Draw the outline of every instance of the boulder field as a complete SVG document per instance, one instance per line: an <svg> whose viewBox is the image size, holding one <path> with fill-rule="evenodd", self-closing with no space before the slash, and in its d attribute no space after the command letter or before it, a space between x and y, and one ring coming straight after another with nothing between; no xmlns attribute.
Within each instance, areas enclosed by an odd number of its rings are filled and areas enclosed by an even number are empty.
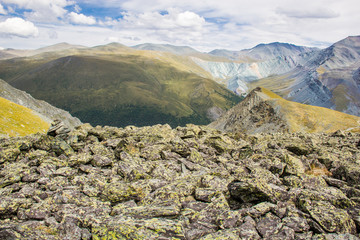
<svg viewBox="0 0 360 240"><path fill-rule="evenodd" d="M92 126L85 124L68 133L64 131L58 136L54 130L49 134L39 134L22 137L0 139L0 239L200 239L359 239L360 227L360 134L340 131L327 134L307 134L303 133L246 135L242 133L224 133L207 127L192 125L173 129L168 125L158 125L140 128L132 126L123 128Z"/></svg>

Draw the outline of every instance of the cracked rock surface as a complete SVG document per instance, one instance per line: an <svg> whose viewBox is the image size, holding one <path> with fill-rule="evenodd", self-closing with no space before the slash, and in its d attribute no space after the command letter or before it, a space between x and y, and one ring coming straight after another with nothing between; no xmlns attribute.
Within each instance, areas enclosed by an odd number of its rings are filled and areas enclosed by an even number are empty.
<svg viewBox="0 0 360 240"><path fill-rule="evenodd" d="M264 134L252 135L225 133L202 126L189 125L173 129L167 125L158 125L138 128L133 126L122 128L91 126L85 123L69 133L66 139L60 137L41 134L18 138L0 138L0 239L301 239L359 239L360 227L360 134L340 132L332 134Z"/></svg>

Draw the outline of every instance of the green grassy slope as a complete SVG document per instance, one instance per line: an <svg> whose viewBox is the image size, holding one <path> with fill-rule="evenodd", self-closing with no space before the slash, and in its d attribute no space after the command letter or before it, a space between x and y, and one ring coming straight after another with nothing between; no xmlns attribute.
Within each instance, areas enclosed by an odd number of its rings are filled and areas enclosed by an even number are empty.
<svg viewBox="0 0 360 240"><path fill-rule="evenodd" d="M7 66L7 70L1 67L0 76L15 87L30 93L33 97L44 100L60 108L67 110L73 115L78 117L84 122L89 122L94 125L101 125L124 126L131 124L136 125L150 125L160 123L168 123L173 126L182 125L187 123L206 124L210 122L206 115L208 109L215 106L227 110L241 99L213 81L199 76L156 59L140 54L123 54L119 55L97 54L92 56L78 55L59 58L52 61L28 59L14 59L12 63L8 61L1 61L0 66Z"/></svg>

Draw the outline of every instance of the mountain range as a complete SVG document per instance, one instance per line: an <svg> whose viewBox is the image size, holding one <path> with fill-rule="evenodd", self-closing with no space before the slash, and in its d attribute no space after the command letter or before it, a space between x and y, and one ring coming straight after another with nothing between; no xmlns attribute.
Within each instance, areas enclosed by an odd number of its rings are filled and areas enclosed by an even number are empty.
<svg viewBox="0 0 360 240"><path fill-rule="evenodd" d="M186 53L196 63L211 74L214 80L218 82L226 85L228 89L240 95L247 95L254 87L263 86L275 92L286 99L311 105L325 107L336 110L355 115L360 116L360 93L359 89L360 67L360 62L359 58L360 50L360 36L352 36L335 43L328 48L322 49L312 48L277 42L268 44L260 44L250 49L246 49L238 51L232 51L221 49L217 49L210 52L207 55L218 57L218 59L196 55L194 51Z"/></svg>
<svg viewBox="0 0 360 240"><path fill-rule="evenodd" d="M254 49L233 52L218 50L208 53L202 53L187 47L146 44L132 48L116 43L91 48L61 44L36 50L8 50L0 51L0 91L0 239L203 239L360 239L360 117L334 110L356 113L358 104L358 89L360 80L359 57L359 37L350 37L322 50L279 43L257 45Z"/></svg>
<svg viewBox="0 0 360 240"><path fill-rule="evenodd" d="M286 43L259 44L253 48L236 51L217 49L207 53L200 52L190 47L148 43L130 47L115 43L91 48L63 43L35 50L22 50L6 49L0 51L0 77L11 85L70 113L82 121L97 125L125 126L130 125L142 126L168 122L172 127L188 123L209 124L239 102L253 89L259 86L267 88L285 99L301 103L328 108L350 114L360 116L360 36L354 36L342 40L325 49L310 48Z"/></svg>

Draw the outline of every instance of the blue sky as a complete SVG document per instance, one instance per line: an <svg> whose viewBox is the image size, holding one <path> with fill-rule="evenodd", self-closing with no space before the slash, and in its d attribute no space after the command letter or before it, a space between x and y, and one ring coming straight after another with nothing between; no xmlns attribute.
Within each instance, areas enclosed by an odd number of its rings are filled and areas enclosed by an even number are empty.
<svg viewBox="0 0 360 240"><path fill-rule="evenodd" d="M209 51L213 49L220 48L235 50L250 48L260 43L266 43L278 41L308 46L325 47L350 35L360 35L359 27L360 19L358 12L360 5L359 0L295 0L197 0L154 0L109 0L105 1L91 0L0 0L0 48L10 48L33 49L63 42L88 46L102 45L112 42L118 42L130 46L147 42L191 46L201 51Z"/></svg>

